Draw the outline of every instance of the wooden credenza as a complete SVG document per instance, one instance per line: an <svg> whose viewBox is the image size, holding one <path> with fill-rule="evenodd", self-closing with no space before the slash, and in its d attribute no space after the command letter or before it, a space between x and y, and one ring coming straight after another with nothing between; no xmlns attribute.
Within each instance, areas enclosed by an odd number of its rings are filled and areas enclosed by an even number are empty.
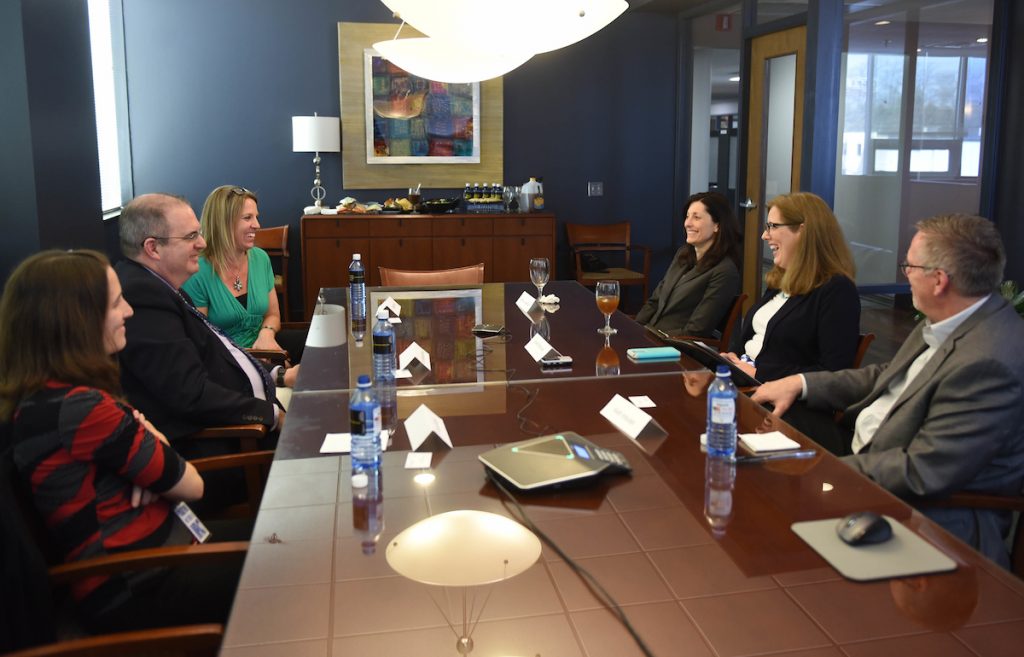
<svg viewBox="0 0 1024 657"><path fill-rule="evenodd" d="M308 312L314 305L320 287L347 287L347 268L353 253L360 253L365 267L368 285L380 285L379 266L403 269L441 269L485 263L485 282L529 281L529 259L535 257L546 257L555 265L555 215L545 213L524 214L366 215L305 215L301 220L304 309Z"/></svg>

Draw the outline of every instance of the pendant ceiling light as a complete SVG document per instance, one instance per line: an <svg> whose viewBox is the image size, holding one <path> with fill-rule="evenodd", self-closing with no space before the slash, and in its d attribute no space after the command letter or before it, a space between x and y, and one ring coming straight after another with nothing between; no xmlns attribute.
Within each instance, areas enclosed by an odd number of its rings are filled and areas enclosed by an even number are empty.
<svg viewBox="0 0 1024 657"><path fill-rule="evenodd" d="M520 51L536 54L568 46L592 35L610 23L628 8L626 0L487 0L382 0L384 4L402 19L428 36L475 50L506 53Z"/></svg>
<svg viewBox="0 0 1024 657"><path fill-rule="evenodd" d="M498 77L523 64L533 55L528 52L506 52L480 51L442 40L430 38L409 38L388 40L374 43L372 47L385 58L397 66L419 77L440 82L457 83L475 82Z"/></svg>

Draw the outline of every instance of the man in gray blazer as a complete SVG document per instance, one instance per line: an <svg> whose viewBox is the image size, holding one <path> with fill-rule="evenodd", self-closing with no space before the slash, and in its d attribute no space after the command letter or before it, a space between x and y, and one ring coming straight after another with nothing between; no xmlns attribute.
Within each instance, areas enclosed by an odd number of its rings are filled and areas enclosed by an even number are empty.
<svg viewBox="0 0 1024 657"><path fill-rule="evenodd" d="M1024 478L1024 322L996 290L1002 278L1005 256L1001 240L992 223L980 217L939 216L919 222L902 268L910 283L914 305L926 316L889 363L859 369L792 376L762 385L752 396L755 401L775 404L774 414L782 415L799 396L814 410L844 410L844 423L852 430L851 453L842 459L891 492L911 502L923 498L938 498L957 491L1020 495ZM1005 567L1010 563L1003 539L1009 528L1010 512L962 509L923 509L926 514L949 531Z"/></svg>

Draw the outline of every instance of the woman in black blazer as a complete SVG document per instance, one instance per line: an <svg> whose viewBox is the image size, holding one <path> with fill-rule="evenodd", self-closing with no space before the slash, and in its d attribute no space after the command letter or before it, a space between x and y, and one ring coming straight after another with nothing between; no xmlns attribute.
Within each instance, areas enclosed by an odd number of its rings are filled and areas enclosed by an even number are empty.
<svg viewBox="0 0 1024 657"><path fill-rule="evenodd" d="M774 380L795 373L820 370L839 370L852 367L859 339L860 300L854 281L855 266L837 219L823 200L814 194L799 192L777 197L771 201L763 238L773 252L774 267L766 276L767 289L761 299L746 315L741 332L727 355L735 364L762 381Z"/></svg>
<svg viewBox="0 0 1024 657"><path fill-rule="evenodd" d="M719 327L740 290L738 231L736 220L727 198L716 192L702 192L688 198L684 227L687 243L679 249L666 274L636 317L636 321L669 334L719 337Z"/></svg>

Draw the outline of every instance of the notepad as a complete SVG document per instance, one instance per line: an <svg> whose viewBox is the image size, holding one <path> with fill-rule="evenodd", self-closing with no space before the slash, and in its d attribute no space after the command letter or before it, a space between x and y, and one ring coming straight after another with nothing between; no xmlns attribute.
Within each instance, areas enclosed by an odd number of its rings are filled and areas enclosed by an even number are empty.
<svg viewBox="0 0 1024 657"><path fill-rule="evenodd" d="M798 449L802 446L797 442L787 437L778 431L773 431L766 433L748 433L740 434L739 439L748 450L754 453L760 453Z"/></svg>

